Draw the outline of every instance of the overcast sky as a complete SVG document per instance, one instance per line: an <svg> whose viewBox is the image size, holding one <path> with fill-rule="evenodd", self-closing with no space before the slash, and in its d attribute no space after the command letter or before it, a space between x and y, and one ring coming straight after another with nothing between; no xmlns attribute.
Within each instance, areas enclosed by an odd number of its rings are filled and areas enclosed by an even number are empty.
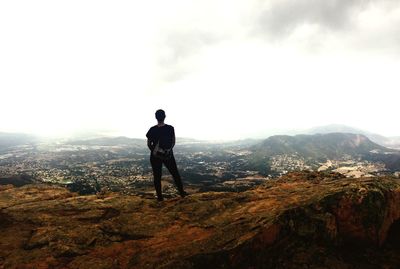
<svg viewBox="0 0 400 269"><path fill-rule="evenodd" d="M155 124L154 113L157 108L165 109L167 116L166 122L175 126L176 136L206 139L232 139L264 136L273 130L302 128L335 123L345 124L390 136L400 135L399 113L400 103L400 2L396 0L274 0L128 1L75 0L63 1L31 1L5 0L0 2L0 131L18 131L49 135L69 133L81 130L110 131L132 137L143 137L151 125Z"/></svg>

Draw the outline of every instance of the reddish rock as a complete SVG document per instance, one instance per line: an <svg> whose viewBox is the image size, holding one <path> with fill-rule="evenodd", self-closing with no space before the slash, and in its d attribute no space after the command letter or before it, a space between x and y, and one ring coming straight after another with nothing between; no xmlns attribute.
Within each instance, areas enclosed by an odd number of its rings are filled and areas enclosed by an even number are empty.
<svg viewBox="0 0 400 269"><path fill-rule="evenodd" d="M17 188L0 188L0 268L248 268L400 268L400 256L398 240L400 235L400 185L398 180L390 178L370 178L352 179L344 178L336 174L303 172L290 174L252 190L240 193L218 193L214 192L194 194L182 199L171 199L163 202L115 193L99 195L80 196L58 187L42 185L29 185Z"/></svg>

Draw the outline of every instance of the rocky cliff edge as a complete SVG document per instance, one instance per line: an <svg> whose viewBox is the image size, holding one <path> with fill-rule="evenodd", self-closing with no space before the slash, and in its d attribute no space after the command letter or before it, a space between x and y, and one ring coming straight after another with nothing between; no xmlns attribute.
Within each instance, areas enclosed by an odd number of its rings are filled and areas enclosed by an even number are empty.
<svg viewBox="0 0 400 269"><path fill-rule="evenodd" d="M213 192L193 194L184 198L173 198L160 203L152 199L115 193L81 196L59 187L43 185L29 185L21 187L0 186L0 268L207 268L400 268L400 182L392 178L371 178L349 179L336 174L303 172L289 174L277 180L271 181L255 189L239 193L219 193Z"/></svg>

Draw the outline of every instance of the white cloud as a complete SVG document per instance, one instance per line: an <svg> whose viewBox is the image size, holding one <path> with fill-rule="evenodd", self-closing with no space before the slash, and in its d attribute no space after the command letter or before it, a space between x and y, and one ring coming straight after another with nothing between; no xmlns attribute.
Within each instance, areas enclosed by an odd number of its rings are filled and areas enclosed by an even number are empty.
<svg viewBox="0 0 400 269"><path fill-rule="evenodd" d="M400 134L400 128L394 124L398 97L396 73L399 68L398 57L400 5L395 1L388 0L318 1L311 0L291 1L175 1L121 2L115 3L104 1L6 1L0 2L0 91L2 98L0 130L32 131L39 133L62 133L80 129L111 129L121 134L143 137L149 126L154 123L154 110L165 107L168 121L175 126L178 135L202 138L240 138L263 134L269 129L305 127L335 122L348 124L389 135Z"/></svg>

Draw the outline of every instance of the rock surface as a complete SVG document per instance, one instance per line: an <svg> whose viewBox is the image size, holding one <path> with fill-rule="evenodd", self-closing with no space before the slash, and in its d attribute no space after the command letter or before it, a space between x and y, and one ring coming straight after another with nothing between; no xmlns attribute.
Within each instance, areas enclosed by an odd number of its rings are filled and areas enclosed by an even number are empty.
<svg viewBox="0 0 400 269"><path fill-rule="evenodd" d="M190 268L400 268L400 180L390 178L371 178L349 179L336 174L303 172L290 174L252 190L240 193L218 193L214 192L193 194L184 198L173 198L160 203L152 199L115 193L81 196L59 187L40 185L27 185L22 187L0 186L0 268Z"/></svg>

